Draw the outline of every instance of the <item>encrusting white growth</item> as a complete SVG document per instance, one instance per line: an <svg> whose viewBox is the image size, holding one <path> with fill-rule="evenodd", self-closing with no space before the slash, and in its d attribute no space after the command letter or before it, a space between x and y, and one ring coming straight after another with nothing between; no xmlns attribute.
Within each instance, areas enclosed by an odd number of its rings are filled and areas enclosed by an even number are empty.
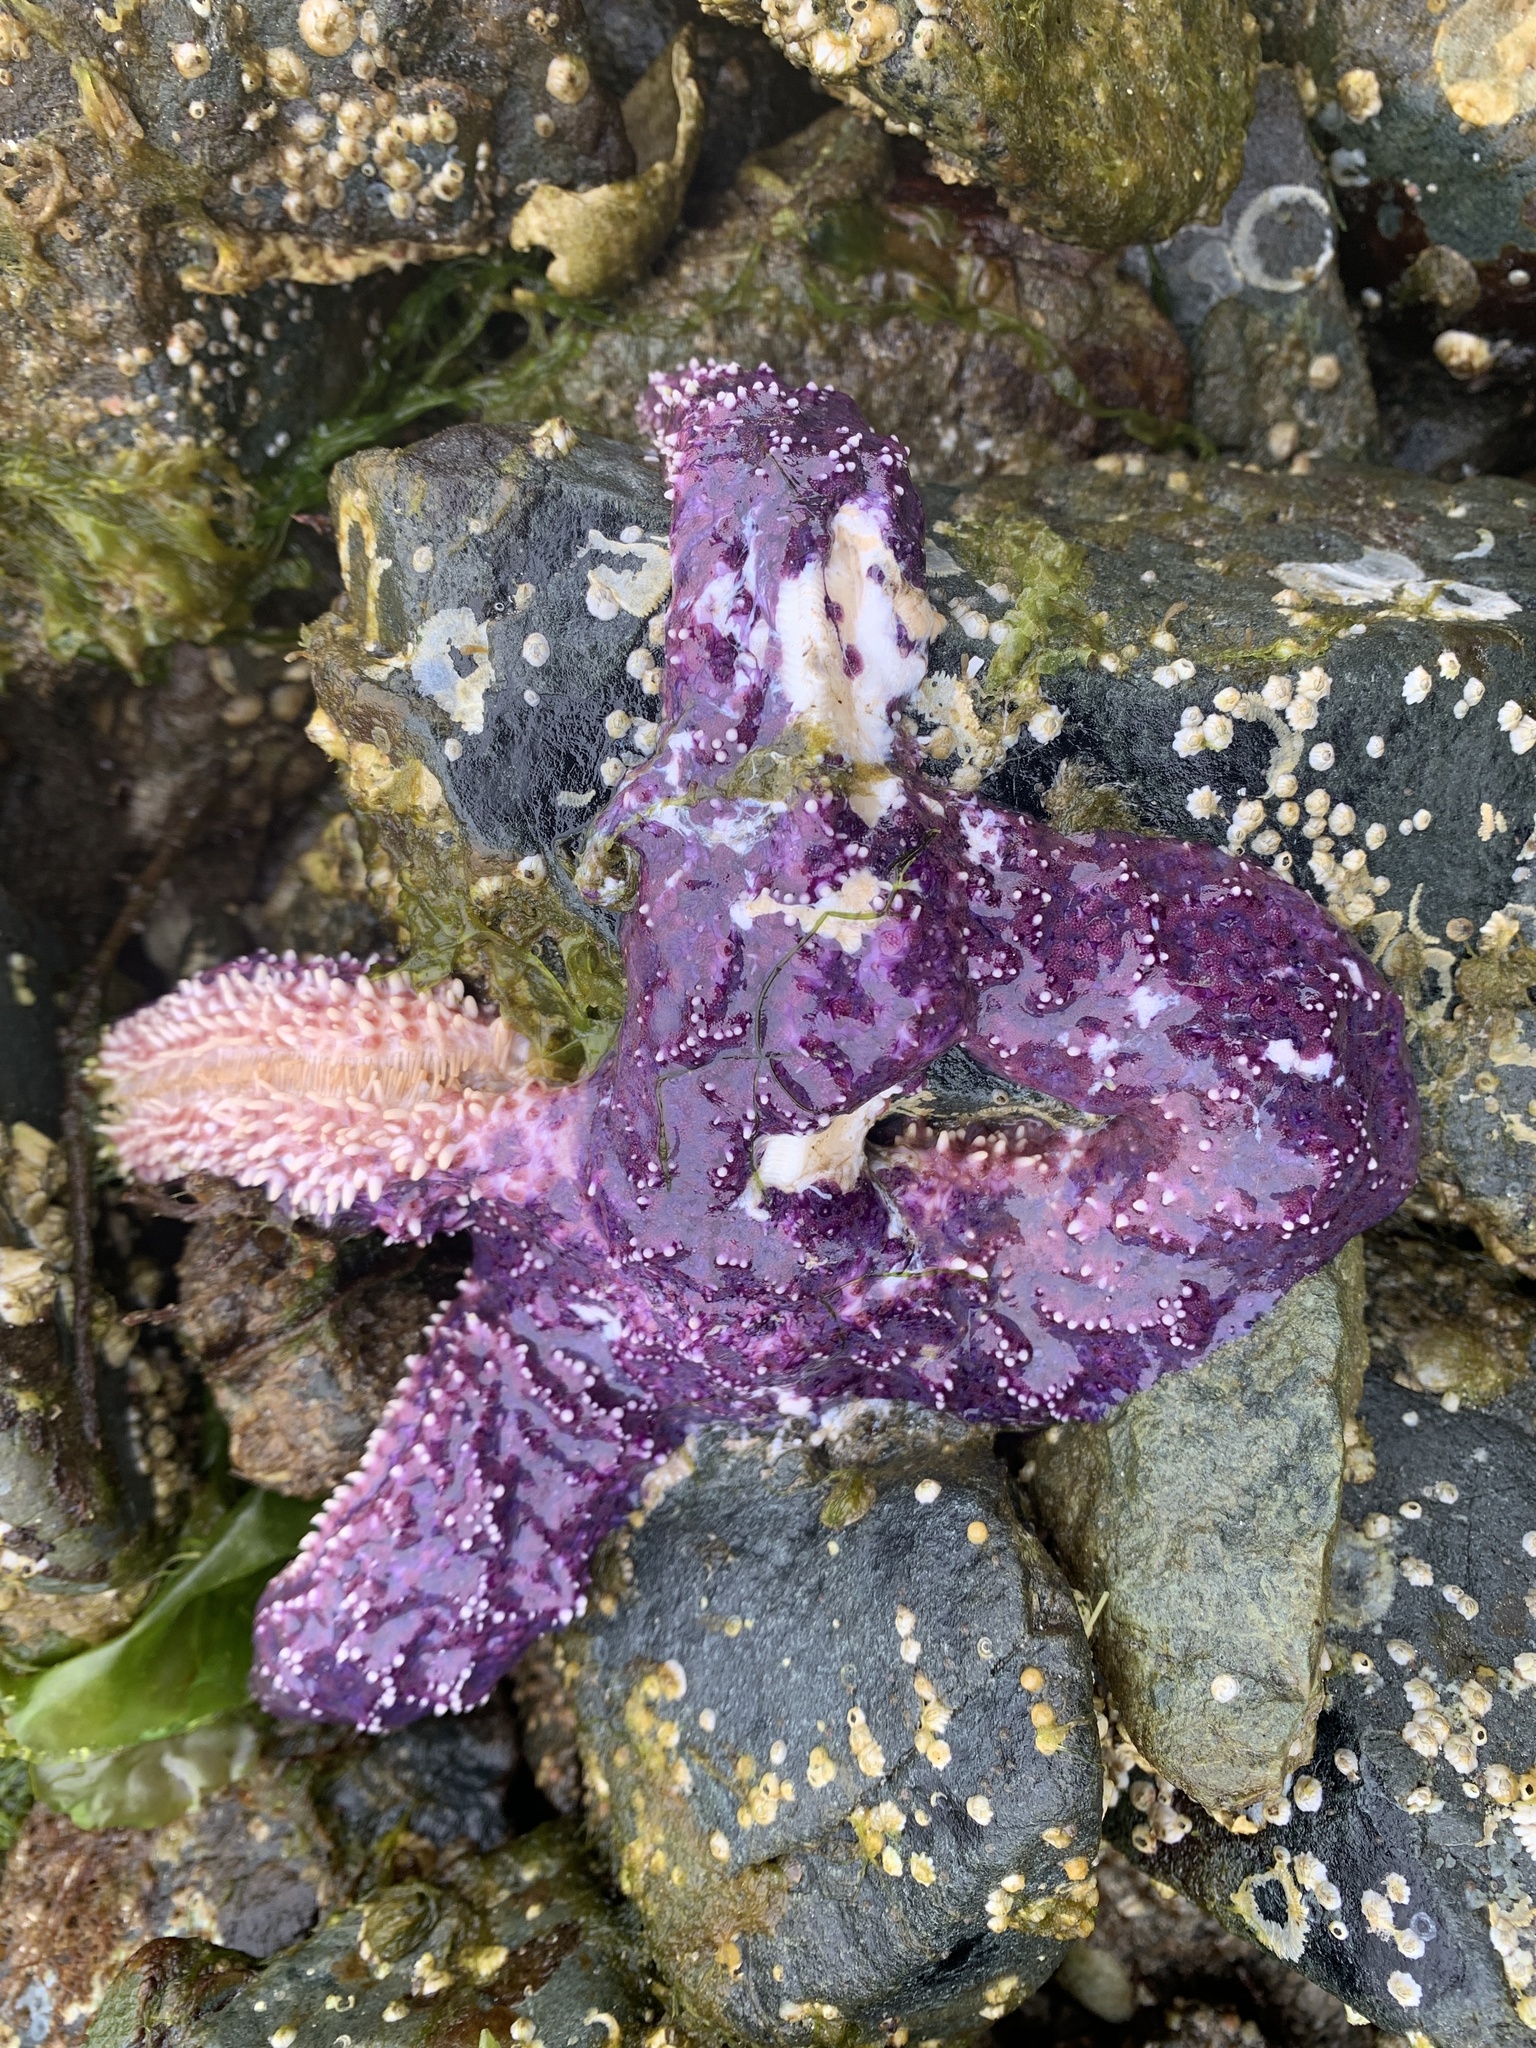
<svg viewBox="0 0 1536 2048"><path fill-rule="evenodd" d="M829 553L780 584L773 624L781 653L774 686L792 720L809 728L820 742L851 765L882 765L890 759L894 740L892 705L918 687L926 671L926 644L945 624L924 593L907 581L871 508L854 502L843 505L831 520ZM898 626L908 645L900 647Z"/></svg>
<svg viewBox="0 0 1536 2048"><path fill-rule="evenodd" d="M489 1176L495 1192L516 1201L526 1185L546 1185L549 1172L565 1172L572 1090L546 1091L527 1076L527 1043L500 1018L486 1018L457 982L419 993L400 972L374 980L353 963L302 965L290 957L233 964L182 985L169 996L115 1025L98 1062L109 1136L126 1171L153 1183L200 1170L225 1175L327 1221L363 1198L376 1205L391 1184L423 1182L429 1175Z"/></svg>
<svg viewBox="0 0 1536 2048"><path fill-rule="evenodd" d="M831 1118L823 1128L802 1134L786 1133L774 1134L762 1142L757 1157L755 1178L760 1187L797 1195L820 1185L848 1194L857 1184L863 1169L865 1141L900 1089L890 1088L852 1110Z"/></svg>

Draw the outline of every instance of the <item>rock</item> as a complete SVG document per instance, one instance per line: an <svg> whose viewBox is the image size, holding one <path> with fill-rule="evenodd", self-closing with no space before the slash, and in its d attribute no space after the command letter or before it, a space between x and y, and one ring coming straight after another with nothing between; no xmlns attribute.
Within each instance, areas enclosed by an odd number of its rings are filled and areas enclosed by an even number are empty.
<svg viewBox="0 0 1536 2048"><path fill-rule="evenodd" d="M704 119L698 159L685 202L685 218L695 225L707 218L718 197L729 189L744 158L784 140L825 111L826 102L809 77L786 61L756 30L705 15L694 0L652 0L638 8L629 0L584 0L594 76L616 99L628 94L672 38L691 25L695 42L694 69L703 95Z"/></svg>
<svg viewBox="0 0 1536 2048"><path fill-rule="evenodd" d="M1536 250L1535 178L1530 149L1535 104L1518 55L1491 0L1460 0L1434 16L1407 4L1336 0L1315 9L1293 0L1274 0L1263 21L1265 54L1300 68L1314 123L1355 248L1361 279L1426 313L1424 344L1437 328L1489 338L1488 355L1510 357L1510 371L1529 358L1532 252Z"/></svg>
<svg viewBox="0 0 1536 2048"><path fill-rule="evenodd" d="M1419 322L1396 318L1381 302L1381 294L1372 287L1370 302L1362 294L1362 326L1378 405L1381 457L1392 466L1454 483L1472 474L1519 474L1524 466L1536 404L1527 377L1487 377L1472 387L1451 377L1427 350Z"/></svg>
<svg viewBox="0 0 1536 2048"><path fill-rule="evenodd" d="M241 1952L244 1969L307 1937L318 1921L364 1889L413 1877L503 1844L509 1831L501 1809L517 1752L507 1711L494 1703L470 1716L431 1722L376 1742L333 1730L243 1729L236 1782L163 1827L82 1831L41 1804L32 1809L0 1884L0 2024L15 2028L30 2048L62 2048L81 2039L117 1969L139 1945L197 1930L205 1940Z"/></svg>
<svg viewBox="0 0 1536 2048"><path fill-rule="evenodd" d="M627 766L656 745L660 681L654 654L670 584L666 510L656 473L634 451L579 436L555 419L533 433L460 426L406 452L374 451L337 466L332 485L341 556L357 615L324 620L309 637L320 710L309 731L341 766L378 893L410 951L410 972L426 984L457 972L495 995L563 1078L573 1078L606 1048L623 1000L607 922L584 906L572 883L573 851Z"/></svg>
<svg viewBox="0 0 1536 2048"><path fill-rule="evenodd" d="M535 1639L511 1673L508 1682L516 1708L522 1749L528 1761L536 1787L558 1814L568 1816L579 1812L583 1799L576 1713L557 1668L555 1643L549 1636Z"/></svg>
<svg viewBox="0 0 1536 2048"><path fill-rule="evenodd" d="M316 284L354 279L376 269L484 248L507 231L518 186L533 180L588 186L628 175L634 160L615 102L595 83L579 0L536 22L514 7L439 0L406 16L318 3L298 18L277 0L258 0L241 16L169 46L141 19L100 23L83 3L63 8L54 39L18 26L10 34L17 135L28 137L28 197L13 204L32 233L89 223L75 211L97 161L70 155L70 146L103 152L116 228L159 226L139 211L164 195L167 175L175 178L166 267L180 261L205 289L226 296L275 277Z"/></svg>
<svg viewBox="0 0 1536 2048"><path fill-rule="evenodd" d="M637 1906L683 2022L710 2039L771 2043L800 2038L805 2023L852 2041L901 2026L958 2041L1018 2003L1091 1925L1099 1803L1091 1682L1079 1623L1065 1584L1020 1519L1010 1482L985 1436L906 1409L858 1406L818 1431L790 1426L770 1441L712 1430L697 1440L691 1473L609 1545L587 1616L558 1640L557 1661L579 1716L589 1821L618 1881Z"/></svg>
<svg viewBox="0 0 1536 2048"><path fill-rule="evenodd" d="M178 1336L212 1392L230 1433L229 1458L234 1472L260 1486L306 1499L322 1498L353 1469L433 1310L453 1290L453 1266L427 1265L417 1251L378 1257L376 1246L334 1241L307 1224L285 1217L258 1192L210 1181L193 1184L198 1213L179 1264Z"/></svg>
<svg viewBox="0 0 1536 2048"><path fill-rule="evenodd" d="M1356 2030L1341 2002L1274 1957L1262 1953L1106 1846L1097 1863L1100 1911L1093 1937L1069 1949L1063 1967L1030 2007L1050 2005L1049 2012L1029 2010L1036 2032L1017 2038L1075 2045L1083 2037L1081 2012L1073 2018L1069 2001L1117 2028L1134 2021L1127 2039L1166 2039L1188 2048L1198 2006L1224 2015L1212 2039L1221 2048L1240 2048L1246 2023L1269 2048L1396 2048L1386 2037Z"/></svg>
<svg viewBox="0 0 1536 2048"><path fill-rule="evenodd" d="M1103 249L1165 238L1193 217L1217 212L1239 175L1257 39L1252 20L1225 0L1193 0L1141 9L1133 23L1118 10L1084 2L1048 25L1012 0L972 0L944 14L929 13L921 0L892 0L848 18L821 3L792 10L780 0L707 0L710 12L762 26L776 45L835 96L926 142L940 168L954 181L990 183L1004 193L1017 217L1048 233Z"/></svg>
<svg viewBox="0 0 1536 2048"><path fill-rule="evenodd" d="M1441 1400L1494 1409L1526 1382L1536 1341L1536 1303L1516 1276L1431 1228L1436 1219L1431 1203L1416 1197L1391 1224L1367 1235L1368 1323L1373 1360L1403 1386Z"/></svg>
<svg viewBox="0 0 1536 2048"><path fill-rule="evenodd" d="M114 1972L140 1943L153 1936L194 1926L261 1957L305 1936L319 1911L337 1903L338 1888L324 1835L301 1787L279 1770L257 1762L243 1784L208 1801L199 1811L149 1833L123 1829L85 1833L42 1805L33 1806L8 1861L0 1891L0 2020L34 2048L61 2048L80 2041Z"/></svg>
<svg viewBox="0 0 1536 2048"><path fill-rule="evenodd" d="M72 0L40 27L7 16L4 51L9 138L7 297L0 325L0 576L6 669L38 655L101 654L134 668L176 639L206 641L243 622L278 533L258 518L249 481L353 397L380 325L401 294L385 271L502 244L528 185L580 185L623 198L635 159L617 104L594 83L578 0L551 11L443 0L393 17L340 0L314 0L301 20L287 0L259 0L239 17L168 34Z"/></svg>
<svg viewBox="0 0 1536 2048"><path fill-rule="evenodd" d="M1370 451L1377 436L1371 377L1335 262L1336 231L1327 183L1309 140L1294 78L1276 66L1261 67L1241 179L1215 227L1189 226L1154 251L1172 317L1192 354L1194 423L1223 450L1270 467L1287 462L1299 452L1357 457Z"/></svg>
<svg viewBox="0 0 1536 2048"><path fill-rule="evenodd" d="M512 1831L505 1811L519 1751L512 1715L499 1696L467 1715L429 1719L377 1740L331 1737L332 1751L319 1757L312 1798L346 1871L348 1892L453 1860L470 1848L481 1854L504 1847ZM313 1734L287 1728L268 1740L278 1754L290 1747L301 1758L314 1746Z"/></svg>
<svg viewBox="0 0 1536 2048"><path fill-rule="evenodd" d="M1377 1373L1368 1374L1360 1417L1374 1444L1374 1474L1349 1489L1329 1637L1329 1691L1314 1750L1277 1803L1236 1817L1229 1830L1179 1802L1122 1748L1112 1757L1121 1796L1106 1820L1113 1838L1143 1870L1193 1897L1223 1923L1299 1969L1377 2024L1452 2048L1515 2048L1536 2018L1536 1903L1526 1840L1536 1815L1531 1776L1536 1657L1530 1653L1536 1493L1529 1429L1495 1416L1414 1400Z"/></svg>
<svg viewBox="0 0 1536 2048"><path fill-rule="evenodd" d="M1129 1737L1154 1769L1203 1806L1228 1813L1279 1796L1299 1757L1309 1754L1322 1695L1321 1659L1333 1552L1348 1455L1346 1442L1365 1364L1363 1260L1356 1244L1325 1271L1299 1284L1247 1335L1130 1399L1102 1423L1053 1428L1033 1444L1033 1491L1043 1536L1095 1620L1091 1638L1097 1670Z"/></svg>
<svg viewBox="0 0 1536 2048"><path fill-rule="evenodd" d="M765 358L791 383L812 379L848 392L878 429L903 436L923 477L969 481L1123 441L1115 416L1128 411L1177 422L1187 409L1188 371L1178 339L1142 289L1117 273L1115 262L1014 225L983 192L955 192L933 178L902 171L884 133L851 113L835 112L746 164L705 225L682 235L657 275L619 304L608 322L567 323L556 347L529 345L474 386L474 400L488 419L513 421L555 414L621 440L639 439L633 404L649 373L702 353L754 363Z"/></svg>
<svg viewBox="0 0 1536 2048"><path fill-rule="evenodd" d="M389 941L368 897L366 864L355 820L345 806L339 790L332 786L297 827L276 883L250 923L264 950L365 958L385 950Z"/></svg>
<svg viewBox="0 0 1536 2048"><path fill-rule="evenodd" d="M57 1035L59 1018L55 982L60 963L59 949L51 935L0 888L0 961L5 969L0 979L0 1125L21 1121L56 1134L61 1104Z"/></svg>
<svg viewBox="0 0 1536 2048"><path fill-rule="evenodd" d="M23 1664L46 1663L72 1650L101 1641L126 1625L150 1592L161 1547L140 1502L124 1496L110 1455L87 1434L67 1346L69 1330L60 1296L72 1254L64 1201L65 1175L61 1148L28 1124L0 1125L0 1522L5 1526L0 1558L0 1650ZM103 1337L119 1368L127 1364L134 1340L103 1305Z"/></svg>
<svg viewBox="0 0 1536 2048"><path fill-rule="evenodd" d="M511 223L509 242L516 251L547 246L554 254L546 274L550 287L568 297L591 298L619 290L644 274L676 225L703 136L703 102L693 71L693 31L688 27L660 54L624 100L624 119L636 160L634 177L576 191L544 180L536 183Z"/></svg>
<svg viewBox="0 0 1536 2048"><path fill-rule="evenodd" d="M1024 482L996 479L944 507L934 493L935 537L983 582L998 577L1030 598L1030 557L1046 529L1067 546L1029 653L1063 722L1047 740L1019 740L988 792L1038 810L1064 762L1122 791L1144 828L1213 841L1270 863L1322 896L1374 953L1416 927L1461 947L1532 878L1521 851L1531 828L1524 753L1536 724L1518 731L1536 550L1526 538L1530 490L1506 479L1469 479L1455 489L1365 467L1266 478L1229 465L1189 468L1164 458L1111 456ZM978 695L986 706L1010 667L996 655Z"/></svg>
<svg viewBox="0 0 1536 2048"><path fill-rule="evenodd" d="M158 1941L139 1951L113 1983L88 2036L93 2048L125 2048L152 2040L166 2048L267 2048L274 2028L307 2048L330 2047L342 2012L356 2048L475 2044L486 2030L498 2041L542 2041L546 2048L590 2048L594 2027L606 2026L613 2041L655 2019L632 1915L609 1905L592 1883L574 1829L553 1823L490 1855L461 1857L441 1878L393 1884L330 1916L309 1939L256 1971L250 1958L192 1941Z"/></svg>
<svg viewBox="0 0 1536 2048"><path fill-rule="evenodd" d="M108 1004L130 1006L168 981L246 949L260 936L258 907L294 833L333 776L302 730L310 708L308 677L260 644L237 643L207 650L180 643L167 655L165 675L147 690L120 669L82 664L0 694L0 866L13 899L57 940L63 973L78 972L105 937L121 904L125 878L142 872L184 804L202 797L207 805L181 860L157 893L138 946L125 949Z"/></svg>

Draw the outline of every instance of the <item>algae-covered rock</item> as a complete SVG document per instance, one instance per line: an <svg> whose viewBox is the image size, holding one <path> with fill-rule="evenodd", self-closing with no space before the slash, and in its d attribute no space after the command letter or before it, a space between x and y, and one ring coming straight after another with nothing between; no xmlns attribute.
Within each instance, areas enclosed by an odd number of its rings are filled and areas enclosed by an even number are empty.
<svg viewBox="0 0 1536 2048"><path fill-rule="evenodd" d="M375 451L337 466L331 490L350 608L321 622L309 639L320 711L309 730L340 766L364 836L372 884L409 948L409 971L424 983L465 974L509 1008L541 1057L571 1079L605 1050L623 999L608 927L577 897L571 873L580 840L629 765L649 754L660 736L658 643L670 582L667 511L657 474L634 451L578 435L554 418L534 432L458 427L404 452Z"/></svg>
<svg viewBox="0 0 1536 2048"><path fill-rule="evenodd" d="M985 1434L879 1404L769 1439L712 1431L697 1443L691 1471L609 1546L586 1618L558 1640L556 1655L578 1712L590 1824L645 1926L682 2021L709 2039L771 2043L804 2037L846 2045L908 2033L961 2041L1020 2001L1091 1926L1100 1795L1091 1677L1078 1617L1064 1582L1020 1519L1011 1484Z"/></svg>
<svg viewBox="0 0 1536 2048"><path fill-rule="evenodd" d="M1100 248L1165 238L1196 215L1215 217L1239 173L1258 36L1251 17L1229 0L1163 0L1134 12L1088 0L1053 10L1034 0L956 0L941 9L927 0L882 0L844 10L823 0L704 0L708 10L738 21L758 21L780 50L846 103L881 115L894 130L922 137L949 176L996 185L1019 217L1037 228Z"/></svg>
<svg viewBox="0 0 1536 2048"><path fill-rule="evenodd" d="M1375 1447L1372 1475L1349 1487L1329 1647L1328 1696L1314 1746L1277 1802L1225 1829L1157 1784L1124 1748L1110 1755L1118 1793L1105 1825L1135 1866L1194 1898L1225 1925L1325 1987L1389 2035L1451 2048L1518 2048L1536 2021L1536 1885L1526 1844L1536 1812L1536 1780L1528 1769L1536 1738L1536 1657L1530 1649L1536 1488L1529 1431L1484 1413L1447 1411L1368 1373L1360 1417Z"/></svg>
<svg viewBox="0 0 1536 2048"><path fill-rule="evenodd" d="M1365 1363L1362 1262L1358 1244L1320 1274L1299 1284L1246 1336L1220 1347L1194 1367L1132 1397L1102 1423L1054 1428L1033 1446L1033 1490L1043 1532L1072 1583L1097 1615L1092 1637L1095 1661L1126 1734L1156 1772L1206 1807L1231 1812L1275 1797L1310 1748L1322 1696L1321 1658L1333 1552L1348 1455L1346 1443Z"/></svg>
<svg viewBox="0 0 1536 2048"><path fill-rule="evenodd" d="M553 1823L488 1856L460 1856L439 1873L383 1887L328 1918L311 1937L256 1971L248 1957L193 1941L155 1943L134 1957L112 1985L90 2030L91 2048L124 2048L153 2041L163 2048L267 2048L274 2030L297 2048L331 2048L340 2027L358 2048L460 2048L489 2034L498 2041L542 2041L546 2048L590 2048L594 2040L640 2039L642 2025L657 2018L633 1915L608 1903L592 1881L574 1829Z"/></svg>
<svg viewBox="0 0 1536 2048"><path fill-rule="evenodd" d="M633 403L648 374L700 353L752 363L765 358L792 383L810 379L848 392L878 429L901 435L924 479L971 481L1124 440L1117 415L1144 415L1141 431L1168 435L1187 409L1188 373L1180 341L1143 289L1117 272L1114 260L1053 242L1009 221L984 195L950 191L934 178L899 172L891 144L877 126L835 111L747 163L706 224L682 235L657 275L623 300L605 321L572 320L542 346L530 345L474 386L473 400L486 419L536 419L552 414L619 439L638 438Z"/></svg>
<svg viewBox="0 0 1536 2048"><path fill-rule="evenodd" d="M377 1263L274 1209L260 1193L208 1181L194 1185L199 1211L179 1263L178 1336L205 1379L228 1429L231 1470L256 1484L301 1498L322 1498L353 1469L437 1302L417 1251L387 1255ZM452 1286L451 1268L437 1275L444 1296Z"/></svg>
<svg viewBox="0 0 1536 2048"><path fill-rule="evenodd" d="M630 174L634 158L616 103L593 82L579 8L353 6L346 0L278 0L172 23L159 9L115 15L76 0L48 9L22 0L0 19L0 98L7 116L0 233L0 663L101 652L132 667L177 638L205 641L242 620L252 584L269 564L273 533L259 518L250 478L351 396L397 287L370 274L503 242L521 188L536 180L593 185Z"/></svg>
<svg viewBox="0 0 1536 2048"><path fill-rule="evenodd" d="M1339 275L1336 257L1337 228L1328 187L1309 139L1294 78L1276 66L1261 67L1241 179L1217 225L1188 227L1154 252L1173 318L1192 353L1194 423L1222 449L1271 467L1303 454L1362 455L1376 440L1376 415L1370 373Z"/></svg>

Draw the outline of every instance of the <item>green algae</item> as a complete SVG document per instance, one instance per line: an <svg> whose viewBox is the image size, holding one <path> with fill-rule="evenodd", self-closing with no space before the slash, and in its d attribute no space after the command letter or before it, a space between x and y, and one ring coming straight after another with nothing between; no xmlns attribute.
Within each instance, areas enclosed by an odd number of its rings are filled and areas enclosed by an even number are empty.
<svg viewBox="0 0 1536 2048"><path fill-rule="evenodd" d="M1132 10L1113 0L965 0L941 13L913 0L846 10L813 0L791 10L780 0L711 0L711 10L760 25L791 60L809 69L832 94L925 141L953 177L994 184L1016 217L1051 234L1100 249L1164 240L1192 218L1214 219L1239 178L1258 55L1258 27L1239 0L1147 0Z"/></svg>
<svg viewBox="0 0 1536 2048"><path fill-rule="evenodd" d="M935 527L961 563L979 582L1004 584L1011 594L1002 638L974 695L982 717L1000 720L1007 731L1046 704L1041 684L1053 673L1088 662L1105 646L1104 617L1090 610L1086 551L1041 520L1004 509L984 488L967 500L968 509L955 519L938 521Z"/></svg>
<svg viewBox="0 0 1536 2048"><path fill-rule="evenodd" d="M149 654L178 640L205 642L246 621L250 586L269 560L269 550L252 538L252 493L228 460L192 443L158 450L122 449L89 463L66 447L34 441L0 444L0 578L37 593L43 642L56 658L104 657L139 672Z"/></svg>
<svg viewBox="0 0 1536 2048"><path fill-rule="evenodd" d="M253 1490L206 1529L184 1532L182 1559L129 1627L111 1640L34 1673L0 1665L0 1700L8 1755L26 1760L35 1795L85 1827L158 1825L228 1780L252 1746L241 1715L249 1701L252 1619L256 1602L272 1573L294 1555L316 1504Z"/></svg>

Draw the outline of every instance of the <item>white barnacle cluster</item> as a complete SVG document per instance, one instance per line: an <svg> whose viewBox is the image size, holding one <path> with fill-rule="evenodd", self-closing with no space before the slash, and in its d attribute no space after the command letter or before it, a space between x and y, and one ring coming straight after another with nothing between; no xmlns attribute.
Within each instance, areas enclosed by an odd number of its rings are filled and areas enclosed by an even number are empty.
<svg viewBox="0 0 1536 2048"><path fill-rule="evenodd" d="M1215 694L1213 711L1207 715L1198 705L1186 707L1172 745L1185 759L1202 751L1223 751L1231 742L1234 721L1265 722L1276 737L1262 797L1242 797L1232 808L1226 838L1229 852L1249 851L1271 861L1277 872L1292 873L1296 857L1285 844L1285 835L1297 831L1305 843L1309 871L1333 913L1348 928L1357 928L1375 915L1379 899L1391 890L1391 878L1371 874L1368 855L1386 842L1387 828L1377 820L1362 827L1355 809L1320 781L1304 791L1298 771L1303 764L1321 776L1338 764L1332 741L1302 741L1318 725L1318 708L1332 693L1332 676L1315 664L1296 674L1272 673L1259 692L1243 692L1228 684ZM1225 814L1220 798L1208 784L1188 794L1185 807L1202 822ZM1171 669L1155 671L1154 680L1175 680ZM1366 753L1381 750L1371 741Z"/></svg>
<svg viewBox="0 0 1536 2048"><path fill-rule="evenodd" d="M191 314L172 323L163 345L165 357L177 369L186 371L186 403L212 420L228 409L256 365L271 358L270 375L280 379L291 362L287 346L298 339L292 330L307 325L315 316L314 294L291 281L272 288L258 317L249 305L199 294L193 298ZM161 401L155 393L122 396L117 408L124 415L149 414ZM246 425L256 422L263 401L255 382L246 382L239 403ZM153 358L142 348L119 360L118 367L124 376L134 375ZM291 437L281 429L265 446L269 459L282 453ZM238 446L231 436L227 451L237 454ZM174 423L175 413L165 412L166 423Z"/></svg>
<svg viewBox="0 0 1536 2048"><path fill-rule="evenodd" d="M1425 1954L1427 1944L1436 1939L1439 1930L1432 1916L1421 1911L1413 1914L1404 1924L1398 1924L1397 1913L1412 1904L1409 1882L1400 1872L1388 1871L1380 1881L1380 1888L1369 1887L1362 1891L1358 1908L1368 1935L1394 1947L1405 1960L1417 1960ZM1409 1971L1397 1970L1389 1974L1386 1985L1390 1996L1407 2011L1419 2006L1422 1998L1422 1985Z"/></svg>
<svg viewBox="0 0 1536 2048"><path fill-rule="evenodd" d="M233 175L230 187L254 221L262 216L261 191L280 188L282 212L295 227L310 227L319 215L342 208L353 179L385 186L387 211L396 222L431 226L438 206L453 207L467 188L470 169L458 152L458 118L440 96L413 105L375 81L396 65L374 8L356 9L345 0L303 0L297 12L297 48L286 44L245 52L240 85L252 103L242 122L245 131L269 138L265 154ZM172 62L183 77L197 77L209 66L205 45L195 41L172 46ZM313 59L345 59L354 84L346 92L315 83ZM489 163L489 145L480 144L474 169L483 174Z"/></svg>

